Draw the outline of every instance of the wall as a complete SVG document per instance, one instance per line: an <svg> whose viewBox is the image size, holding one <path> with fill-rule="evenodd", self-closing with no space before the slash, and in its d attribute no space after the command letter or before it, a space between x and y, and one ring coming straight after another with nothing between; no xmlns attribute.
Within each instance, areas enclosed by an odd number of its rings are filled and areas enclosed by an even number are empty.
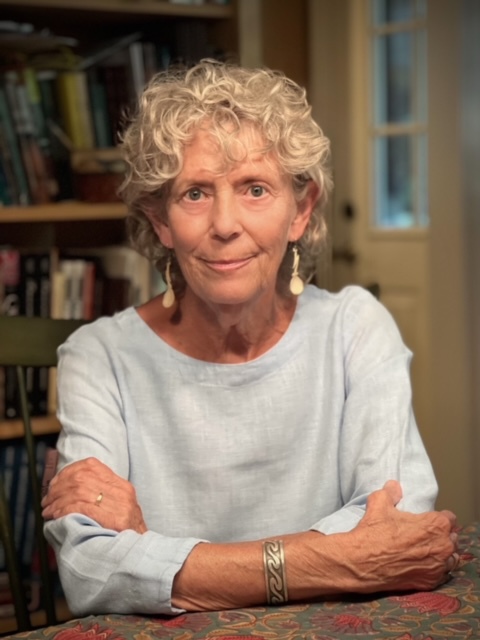
<svg viewBox="0 0 480 640"><path fill-rule="evenodd" d="M431 154L443 161L432 163L435 169L430 176L430 205L435 214L432 218L431 235L432 310L432 351L435 365L432 370L433 418L437 429L431 452L441 488L439 506L456 512L462 524L475 518L475 503L478 499L477 461L474 457L478 444L474 426L474 415L472 333L472 295L479 282L472 280L472 269L477 268L473 241L467 226L473 226L474 209L466 202L474 199L473 189L479 173L465 161L472 152L478 154L479 138L473 139L473 130L465 131L474 97L469 58L473 49L479 47L467 26L474 14L478 12L478 2L436 0L430 3L430 14L436 25L437 38L429 43L429 59L435 61L430 74L430 94L438 96L435 104L430 104L430 122Z"/></svg>
<svg viewBox="0 0 480 640"><path fill-rule="evenodd" d="M462 82L461 86L462 104L462 145L463 197L465 225L466 265L468 296L469 332L471 343L471 376L472 416L472 448L474 475L475 518L480 520L480 466L478 462L480 451L480 181L479 176L480 166L480 2L476 0L463 0L461 32L462 50Z"/></svg>
<svg viewBox="0 0 480 640"><path fill-rule="evenodd" d="M308 78L307 0L239 0L238 7L240 60L243 65L252 67L259 66L265 66L282 71L289 77L302 86L307 86Z"/></svg>

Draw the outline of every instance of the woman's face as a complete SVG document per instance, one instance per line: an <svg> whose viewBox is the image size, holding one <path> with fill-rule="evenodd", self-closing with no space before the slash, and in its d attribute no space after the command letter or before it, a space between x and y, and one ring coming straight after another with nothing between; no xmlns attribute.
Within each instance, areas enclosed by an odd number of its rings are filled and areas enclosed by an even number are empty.
<svg viewBox="0 0 480 640"><path fill-rule="evenodd" d="M317 189L315 185L301 203L296 202L290 177L283 174L272 155L264 155L255 150L262 146L259 134L247 128L237 137L248 151L243 160L227 163L215 139L206 130L200 129L185 150L183 167L173 184L167 211L167 221L152 220L163 245L173 249L188 286L196 295L208 304L243 304L258 300L262 296L275 291L278 271L289 241L299 240L304 231L316 200Z"/></svg>

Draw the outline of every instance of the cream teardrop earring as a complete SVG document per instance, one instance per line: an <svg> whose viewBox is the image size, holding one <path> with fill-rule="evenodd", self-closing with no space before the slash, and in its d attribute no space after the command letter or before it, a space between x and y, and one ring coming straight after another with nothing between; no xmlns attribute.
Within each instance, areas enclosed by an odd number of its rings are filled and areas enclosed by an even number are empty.
<svg viewBox="0 0 480 640"><path fill-rule="evenodd" d="M171 270L171 255L169 255L166 266L165 275L165 279L167 287L162 300L162 304L164 308L168 308L172 307L175 302L175 293L173 289L170 270Z"/></svg>
<svg viewBox="0 0 480 640"><path fill-rule="evenodd" d="M289 288L291 293L296 296L300 295L303 291L305 286L303 281L299 275L299 266L300 258L298 250L296 243L292 248L293 256L292 274L290 279Z"/></svg>

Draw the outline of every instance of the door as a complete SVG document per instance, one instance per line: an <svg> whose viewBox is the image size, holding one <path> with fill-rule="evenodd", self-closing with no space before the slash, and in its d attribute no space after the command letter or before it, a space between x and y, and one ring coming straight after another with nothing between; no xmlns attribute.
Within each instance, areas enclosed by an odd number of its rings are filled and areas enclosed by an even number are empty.
<svg viewBox="0 0 480 640"><path fill-rule="evenodd" d="M336 291L350 282L362 285L379 284L381 301L393 314L404 340L413 353L412 369L413 403L417 420L440 483L440 506L454 509L465 522L472 518L471 441L468 420L468 345L465 338L465 308L461 211L462 204L459 147L458 94L460 18L462 2L436 0L311 0L310 55L312 78L310 92L316 118L331 140L335 190L329 212L333 260L328 286Z"/></svg>
<svg viewBox="0 0 480 640"><path fill-rule="evenodd" d="M427 27L426 3L416 0L351 2L350 24L352 29L351 90L352 145L350 174L352 201L343 214L349 213L351 220L352 279L361 284L378 283L382 303L391 311L407 344L414 354L412 369L415 414L425 436L430 426L429 405L429 366L430 360L428 330L429 308L429 272L428 249L429 227L427 193L427 86L426 49Z"/></svg>
<svg viewBox="0 0 480 640"><path fill-rule="evenodd" d="M317 119L331 140L335 188L330 210L330 223L333 260L329 287L335 291L348 284L379 285L382 303L392 312L407 344L415 354L412 366L415 409L419 423L427 430L430 420L427 388L429 360L428 321L428 219L426 199L425 145L426 131L426 83L420 72L416 57L425 59L425 4L407 0L398 2L361 0L339 0L335 3L313 0L310 7L312 12L311 57L314 74L311 91ZM416 176L415 191L403 188L409 176ZM395 79L388 84L381 81L393 75Z"/></svg>

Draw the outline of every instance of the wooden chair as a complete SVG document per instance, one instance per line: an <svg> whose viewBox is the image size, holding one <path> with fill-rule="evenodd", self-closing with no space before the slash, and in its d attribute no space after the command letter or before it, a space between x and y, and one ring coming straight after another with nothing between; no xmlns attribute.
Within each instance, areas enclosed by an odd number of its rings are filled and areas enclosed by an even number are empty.
<svg viewBox="0 0 480 640"><path fill-rule="evenodd" d="M0 316L0 366L15 366L21 416L24 428L23 442L26 449L35 521L35 542L39 557L40 573L42 584L43 601L48 625L56 624L56 618L53 593L53 581L48 561L47 544L43 534L43 520L41 514L41 481L37 474L35 442L31 426L25 380L25 367L57 366L56 349L72 332L85 322L80 320L56 320L36 317L30 318L19 316ZM10 510L3 482L2 474L0 474L0 539L5 551L5 561L10 583L18 629L19 631L28 630L32 628L22 581L19 557L15 546L14 533Z"/></svg>

